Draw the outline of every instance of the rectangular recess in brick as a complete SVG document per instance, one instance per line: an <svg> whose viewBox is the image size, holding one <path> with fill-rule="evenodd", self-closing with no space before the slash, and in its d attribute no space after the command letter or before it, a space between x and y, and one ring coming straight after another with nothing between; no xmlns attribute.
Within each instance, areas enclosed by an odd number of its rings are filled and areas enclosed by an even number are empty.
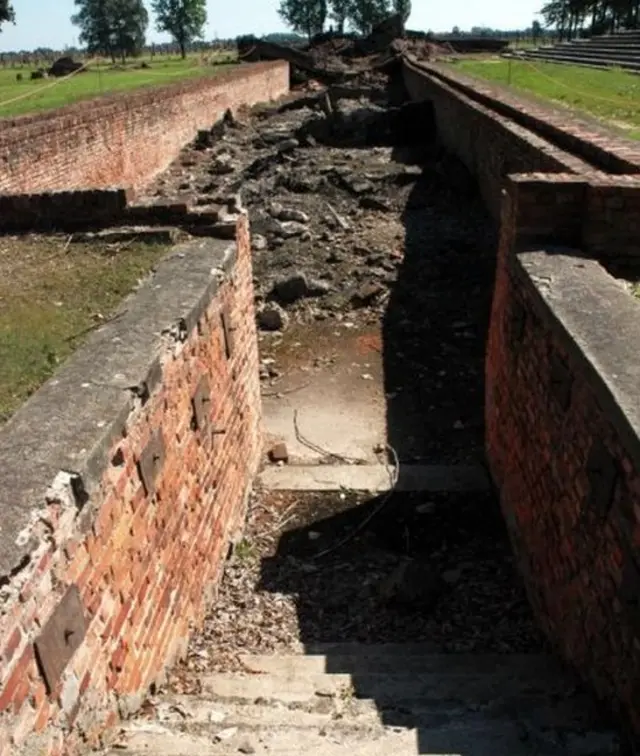
<svg viewBox="0 0 640 756"><path fill-rule="evenodd" d="M230 308L226 305L222 311L220 317L224 337L226 358L229 359L233 356L234 350L234 338Z"/></svg>
<svg viewBox="0 0 640 756"><path fill-rule="evenodd" d="M622 574L621 582L618 591L618 595L620 602L625 608L628 613L633 624L640 627L640 571L630 555L627 555Z"/></svg>
<svg viewBox="0 0 640 756"><path fill-rule="evenodd" d="M510 310L510 339L513 350L517 352L522 342L524 335L526 323L526 311L522 303L515 298L512 302Z"/></svg>
<svg viewBox="0 0 640 756"><path fill-rule="evenodd" d="M164 462L165 454L164 438L161 429L157 429L152 435L147 445L140 456L138 463L138 468L139 474L144 486L147 496L153 495L155 489L155 485L157 477L161 470Z"/></svg>
<svg viewBox="0 0 640 756"><path fill-rule="evenodd" d="M69 588L44 627L40 635L34 643L38 665L45 682L49 694L53 692L67 665L85 638L86 630L86 623L83 607L78 587L74 584Z"/></svg>
<svg viewBox="0 0 640 756"><path fill-rule="evenodd" d="M587 514L595 514L606 517L612 506L618 475L617 465L613 457L603 442L598 439L592 443L587 462L587 474L590 488L588 496L587 509Z"/></svg>
<svg viewBox="0 0 640 756"><path fill-rule="evenodd" d="M570 406L573 383L573 376L568 364L552 347L549 359L550 367L550 396L556 400L563 411L566 411Z"/></svg>
<svg viewBox="0 0 640 756"><path fill-rule="evenodd" d="M211 405L210 386L208 376L203 375L200 380L193 396L192 403L195 429L202 431L208 430L211 410Z"/></svg>

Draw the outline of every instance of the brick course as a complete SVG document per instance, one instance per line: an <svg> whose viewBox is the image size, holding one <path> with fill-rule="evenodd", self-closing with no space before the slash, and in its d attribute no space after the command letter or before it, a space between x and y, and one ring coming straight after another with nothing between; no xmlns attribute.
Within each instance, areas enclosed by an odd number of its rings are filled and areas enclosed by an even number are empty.
<svg viewBox="0 0 640 756"><path fill-rule="evenodd" d="M201 621L207 600L215 591L230 539L243 524L245 500L257 467L261 446L257 340L253 310L253 285L247 219L239 224L236 252L214 294L205 292L196 311L184 317L176 337L164 337L159 348L161 374L146 401L136 400L108 450L107 463L82 510L62 492L50 497L40 516L48 519L47 537L34 544L29 561L5 586L0 612L0 753L63 753L74 753L81 742L95 743L117 714L135 709L153 682L161 681L165 670L184 650L191 630ZM87 623L86 638L67 666L56 689L48 695L34 655L33 642L70 585L78 586ZM152 434L161 431L166 455L156 481L155 493L147 495L136 466ZM196 428L192 400L202 377L209 378L208 430ZM227 358L221 315L224 311L233 330L233 353ZM73 396L65 412L72 414Z"/></svg>

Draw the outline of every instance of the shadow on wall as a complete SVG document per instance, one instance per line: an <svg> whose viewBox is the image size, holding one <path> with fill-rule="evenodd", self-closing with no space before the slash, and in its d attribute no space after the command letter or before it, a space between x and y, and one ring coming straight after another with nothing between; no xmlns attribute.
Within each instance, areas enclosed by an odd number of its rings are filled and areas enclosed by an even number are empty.
<svg viewBox="0 0 640 756"><path fill-rule="evenodd" d="M486 726L485 713L469 714L468 704L483 706L482 690L474 691L445 673L445 678L423 656L425 643L436 653L498 653L539 651L542 646L511 558L511 551L494 492L478 493L393 493L368 500L345 494L311 494L298 497L304 525L283 535L274 556L263 560L260 590L296 595L301 638L309 653L325 653L328 672L352 674L355 697L373 699L385 724L417 729L418 753L481 754L468 727L455 729L449 724L464 715L466 724ZM407 145L395 150L394 159L424 166L402 214L406 233L404 259L383 320L385 392L387 396L388 442L400 461L399 488L410 464L483 464L484 352L493 283L496 239L473 182L463 166L434 145L418 149ZM395 664L374 657L367 643L406 643ZM329 644L355 643L348 652ZM318 559L319 550L331 543L331 552ZM500 753L510 752L505 742L495 743ZM419 716L411 705L420 699Z"/></svg>

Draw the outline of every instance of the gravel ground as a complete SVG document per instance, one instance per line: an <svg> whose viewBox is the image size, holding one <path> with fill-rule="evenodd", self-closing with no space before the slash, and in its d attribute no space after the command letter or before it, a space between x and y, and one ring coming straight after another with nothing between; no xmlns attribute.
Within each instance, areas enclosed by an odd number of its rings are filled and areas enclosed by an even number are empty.
<svg viewBox="0 0 640 756"><path fill-rule="evenodd" d="M340 494L255 492L245 535L227 564L217 601L191 644L186 662L174 671L170 686L177 692L197 692L201 673L242 669L238 653L303 652L306 643L356 641L363 643L400 642L425 642L434 644L434 650L446 653L466 652L523 653L539 651L544 643L536 628L512 560L499 510L491 495L454 495L396 494L387 501L380 514L362 529L362 521L381 500L347 492ZM350 540L337 549L346 536Z"/></svg>

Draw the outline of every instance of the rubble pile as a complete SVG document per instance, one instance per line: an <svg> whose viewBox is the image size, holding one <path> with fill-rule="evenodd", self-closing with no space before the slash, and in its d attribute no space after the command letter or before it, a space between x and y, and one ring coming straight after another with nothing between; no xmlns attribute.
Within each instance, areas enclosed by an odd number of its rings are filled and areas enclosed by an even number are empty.
<svg viewBox="0 0 640 756"><path fill-rule="evenodd" d="M343 316L349 310L360 310L362 316L378 317L404 257L405 233L403 215L412 202L417 208L430 193L437 192L440 202L473 195L473 182L461 166L429 142L412 143L406 125L417 125L415 137L421 140L430 132L422 106L385 107L383 90L368 88L369 98L341 99L327 90L254 111L218 128L218 139L199 138L152 188L149 200L194 197L194 213L217 218L217 224L193 229L193 233L234 232L235 215L241 206L249 211L253 243L259 325L266 330L283 329L292 319L305 322ZM439 176L448 175L447 187L439 186Z"/></svg>
<svg viewBox="0 0 640 756"><path fill-rule="evenodd" d="M313 79L327 84L342 81L357 80L362 82L381 72L389 73L403 54L410 54L420 60L431 60L453 53L450 45L436 43L425 34L414 32L405 32L401 16L395 15L376 26L368 36L328 34L317 35L306 47L282 45L250 37L239 40L238 49L240 58L245 62L283 59L290 62L292 86L299 86Z"/></svg>

